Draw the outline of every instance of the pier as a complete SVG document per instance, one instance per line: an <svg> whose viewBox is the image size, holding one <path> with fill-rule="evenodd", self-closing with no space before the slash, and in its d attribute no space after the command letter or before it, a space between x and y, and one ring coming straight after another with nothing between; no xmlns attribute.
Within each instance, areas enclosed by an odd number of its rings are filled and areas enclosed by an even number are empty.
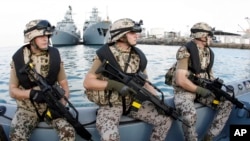
<svg viewBox="0 0 250 141"><path fill-rule="evenodd" d="M189 41L190 41L190 39L180 38L175 38L177 39L171 38L142 38L140 39L138 39L137 43L140 44L157 45L167 45L180 46L184 44ZM246 44L232 43L217 43L213 42L210 46L212 47L223 48L228 48L245 49L250 49L250 44Z"/></svg>

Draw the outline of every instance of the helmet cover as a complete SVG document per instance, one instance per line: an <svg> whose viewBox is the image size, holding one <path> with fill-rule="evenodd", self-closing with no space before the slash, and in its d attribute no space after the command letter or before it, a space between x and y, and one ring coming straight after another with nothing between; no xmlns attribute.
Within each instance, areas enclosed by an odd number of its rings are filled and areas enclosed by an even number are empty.
<svg viewBox="0 0 250 141"><path fill-rule="evenodd" d="M110 30L111 42L114 42L118 40L122 37L127 33L133 31L131 32L136 32L140 33L142 30L140 25L142 25L142 21L141 19L139 23L137 23L134 21L128 18L123 18L125 19L120 19L114 22L111 26Z"/></svg>
<svg viewBox="0 0 250 141"><path fill-rule="evenodd" d="M191 34L190 36L194 38L200 38L209 36L213 37L213 34L212 29L208 24L203 22L199 22L199 23L194 24L192 28L191 29Z"/></svg>

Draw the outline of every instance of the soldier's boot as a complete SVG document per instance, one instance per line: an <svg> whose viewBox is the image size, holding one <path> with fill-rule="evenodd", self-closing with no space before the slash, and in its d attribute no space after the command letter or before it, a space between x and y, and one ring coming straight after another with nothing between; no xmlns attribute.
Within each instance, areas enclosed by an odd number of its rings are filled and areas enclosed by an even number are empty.
<svg viewBox="0 0 250 141"><path fill-rule="evenodd" d="M206 134L203 139L202 141L213 141L213 137L211 135L207 134Z"/></svg>

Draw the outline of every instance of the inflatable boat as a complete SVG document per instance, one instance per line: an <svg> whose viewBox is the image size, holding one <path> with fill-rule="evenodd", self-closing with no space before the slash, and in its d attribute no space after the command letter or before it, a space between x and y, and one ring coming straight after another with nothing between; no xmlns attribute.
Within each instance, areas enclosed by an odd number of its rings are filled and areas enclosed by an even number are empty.
<svg viewBox="0 0 250 141"><path fill-rule="evenodd" d="M250 79L245 79L234 82L228 83L227 82L227 86L233 87L236 99L244 105L243 109L235 106L228 120L226 125L222 131L214 140L217 141L230 141L230 129L231 125L246 125L250 126ZM121 141L148 141L151 134L152 126L148 124L141 121L129 118L125 116L121 120L119 128L120 132ZM100 141L100 136L95 126L96 111L99 107L95 106L93 107L78 107L76 108L79 114L79 118L78 119L81 124L85 125L85 127L89 132L92 136L92 141ZM197 119L196 128L198 135L199 140L201 140L205 134L213 118L215 111L196 102L197 115ZM16 105L3 103L0 103L0 123L2 131L1 136L5 136L8 140L9 133L11 120L16 110ZM45 122L41 122L36 128L33 132L30 138L30 141L57 141L58 137L56 131L49 126ZM182 123L178 120L174 120L170 130L166 138L166 141L184 141L184 138L182 128ZM173 96L165 97L164 100L165 103L174 107ZM78 135L76 141L84 141L84 139Z"/></svg>

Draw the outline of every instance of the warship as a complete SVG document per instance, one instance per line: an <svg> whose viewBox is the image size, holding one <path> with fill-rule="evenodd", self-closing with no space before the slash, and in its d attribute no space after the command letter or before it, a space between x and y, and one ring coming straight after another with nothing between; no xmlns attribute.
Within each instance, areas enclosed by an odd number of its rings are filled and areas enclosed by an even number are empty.
<svg viewBox="0 0 250 141"><path fill-rule="evenodd" d="M106 37L105 39L108 30L111 24L111 22L107 16L107 19L103 21L99 15L98 16L99 12L97 8L93 8L91 14L91 15L88 20L85 20L83 28L83 44L88 45L103 45L105 43Z"/></svg>
<svg viewBox="0 0 250 141"><path fill-rule="evenodd" d="M77 45L79 42L81 38L81 36L80 32L77 28L72 17L72 10L71 6L69 6L69 10L67 11L66 12L63 20L57 23L55 30L51 39L52 41L52 45L55 46L62 46L73 45Z"/></svg>

